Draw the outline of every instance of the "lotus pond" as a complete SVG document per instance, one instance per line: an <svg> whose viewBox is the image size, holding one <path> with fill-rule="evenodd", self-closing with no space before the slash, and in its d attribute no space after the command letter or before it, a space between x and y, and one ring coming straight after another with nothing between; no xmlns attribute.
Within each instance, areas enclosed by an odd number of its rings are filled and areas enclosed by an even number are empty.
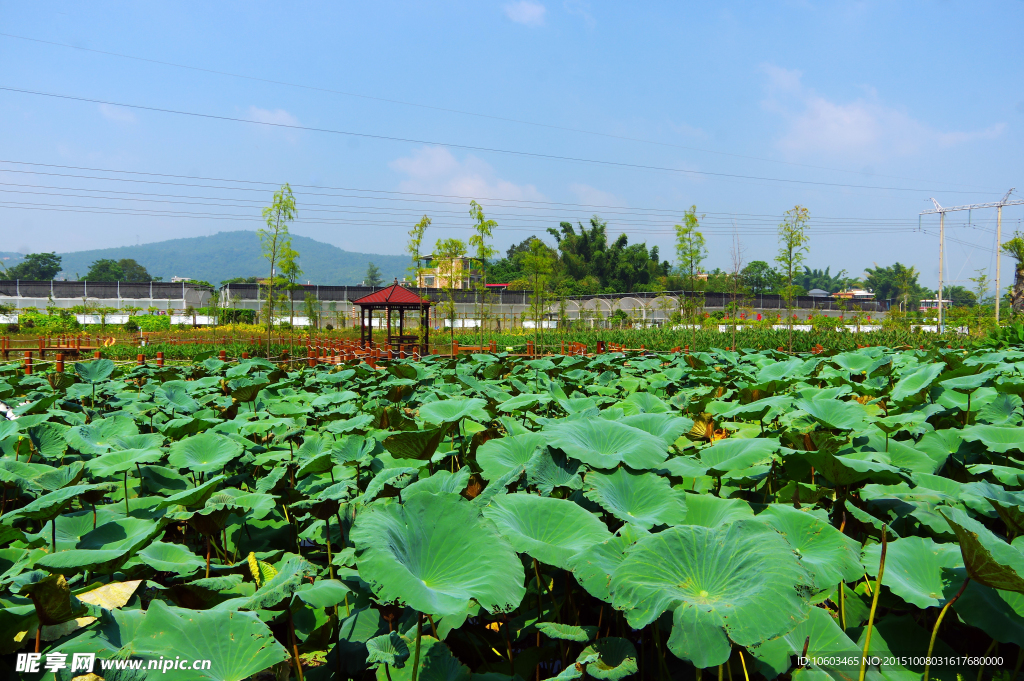
<svg viewBox="0 0 1024 681"><path fill-rule="evenodd" d="M74 365L74 372L24 376L17 365L0 367L0 399L13 410L0 423L0 668L4 678L72 680L71 669L16 673L16 653L95 653L99 659L207 659L206 671L97 671L104 679L378 679L405 680L782 678L827 679L1010 678L1024 644L1024 352L871 349L792 356L770 350L526 359L499 354L309 368L258 359L227 363L211 358L178 367L118 366L106 359ZM859 670L863 649L883 663Z"/></svg>

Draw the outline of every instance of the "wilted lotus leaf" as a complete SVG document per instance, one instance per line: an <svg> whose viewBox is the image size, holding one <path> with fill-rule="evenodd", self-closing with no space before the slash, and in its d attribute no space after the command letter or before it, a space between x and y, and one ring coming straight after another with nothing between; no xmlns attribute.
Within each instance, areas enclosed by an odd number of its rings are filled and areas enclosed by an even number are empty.
<svg viewBox="0 0 1024 681"><path fill-rule="evenodd" d="M992 588L1024 593L1024 555L1017 549L994 535L991 531L959 509L949 508L939 510L957 536L965 567L969 576L976 581Z"/></svg>
<svg viewBox="0 0 1024 681"><path fill-rule="evenodd" d="M401 602L416 610L434 615L447 615L463 611L472 599L491 612L506 612L518 606L525 592L523 566L510 546L480 515L477 507L454 495L415 494L402 504L372 505L358 515L350 536L360 551L357 557L360 577L370 583L377 598L383 602Z"/></svg>

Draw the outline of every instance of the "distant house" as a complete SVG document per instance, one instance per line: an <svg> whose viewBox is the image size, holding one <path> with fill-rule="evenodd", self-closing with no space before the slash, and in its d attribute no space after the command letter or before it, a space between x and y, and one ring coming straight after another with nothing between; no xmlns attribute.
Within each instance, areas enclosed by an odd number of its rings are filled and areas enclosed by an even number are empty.
<svg viewBox="0 0 1024 681"><path fill-rule="evenodd" d="M875 299L875 295L872 291L861 289L850 289L845 291L841 291L834 294L834 297L847 300L856 301L872 301Z"/></svg>
<svg viewBox="0 0 1024 681"><path fill-rule="evenodd" d="M452 288L459 290L467 290L482 279L482 272L475 258L461 257L443 262L436 259L432 254L421 256L420 260L424 261L427 266L419 270L416 285L420 288L448 288L450 278L454 280Z"/></svg>
<svg viewBox="0 0 1024 681"><path fill-rule="evenodd" d="M817 297L824 298L831 297L831 294L827 291L817 288L808 291L807 295L811 297Z"/></svg>
<svg viewBox="0 0 1024 681"><path fill-rule="evenodd" d="M188 282L194 280L190 277L186 277L172 276L171 281L173 283Z"/></svg>

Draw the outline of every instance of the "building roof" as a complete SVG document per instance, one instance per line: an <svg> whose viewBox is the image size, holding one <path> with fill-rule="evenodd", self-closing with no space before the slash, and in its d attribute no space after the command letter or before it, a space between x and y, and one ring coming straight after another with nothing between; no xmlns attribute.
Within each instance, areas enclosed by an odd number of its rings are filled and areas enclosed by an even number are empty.
<svg viewBox="0 0 1024 681"><path fill-rule="evenodd" d="M430 305L431 301L423 298L399 284L396 279L392 285L351 302L357 305L391 306L406 305Z"/></svg>
<svg viewBox="0 0 1024 681"><path fill-rule="evenodd" d="M832 294L824 290L817 288L810 290L807 294L808 296L817 297L828 297Z"/></svg>

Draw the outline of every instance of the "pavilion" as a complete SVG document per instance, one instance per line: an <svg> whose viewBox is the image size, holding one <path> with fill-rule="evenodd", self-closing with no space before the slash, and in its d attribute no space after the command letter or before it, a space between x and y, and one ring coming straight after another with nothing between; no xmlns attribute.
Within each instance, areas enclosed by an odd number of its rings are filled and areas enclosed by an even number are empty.
<svg viewBox="0 0 1024 681"><path fill-rule="evenodd" d="M393 284L381 290L352 301L353 305L360 306L360 332L361 346L365 348L373 342L372 333L373 311L384 310L386 314L387 344L400 346L409 345L420 345L420 355L429 354L429 309L431 301L421 297L400 285L396 278ZM423 333L422 342L418 334L404 334L404 313L411 310L420 310L420 328ZM392 310L398 312L398 336L392 334Z"/></svg>

